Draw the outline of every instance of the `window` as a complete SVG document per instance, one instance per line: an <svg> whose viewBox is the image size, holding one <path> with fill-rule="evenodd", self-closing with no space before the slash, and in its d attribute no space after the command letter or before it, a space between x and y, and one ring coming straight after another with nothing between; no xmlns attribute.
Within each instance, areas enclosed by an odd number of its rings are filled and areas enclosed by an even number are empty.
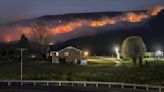
<svg viewBox="0 0 164 92"><path fill-rule="evenodd" d="M69 52L65 52L64 55L65 56L69 56Z"/></svg>
<svg viewBox="0 0 164 92"><path fill-rule="evenodd" d="M56 56L59 56L59 54L60 53L56 52Z"/></svg>
<svg viewBox="0 0 164 92"><path fill-rule="evenodd" d="M47 56L52 56L52 52L49 52L51 53Z"/></svg>

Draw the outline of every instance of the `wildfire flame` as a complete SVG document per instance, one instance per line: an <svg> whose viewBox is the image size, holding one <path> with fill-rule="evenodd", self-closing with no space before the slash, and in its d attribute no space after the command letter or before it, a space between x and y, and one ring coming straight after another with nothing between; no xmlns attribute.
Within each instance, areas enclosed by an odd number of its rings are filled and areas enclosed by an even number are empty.
<svg viewBox="0 0 164 92"><path fill-rule="evenodd" d="M156 6L158 7L153 8L150 13L151 13L151 16L155 16L158 15L159 12L163 10L164 10L164 6Z"/></svg>
<svg viewBox="0 0 164 92"><path fill-rule="evenodd" d="M73 31L74 30L77 28L81 27L82 26L82 22L80 21L76 21L78 22L71 22L67 24L58 26L51 29L50 32L52 32L54 34L64 33Z"/></svg>
<svg viewBox="0 0 164 92"><path fill-rule="evenodd" d="M139 14L131 13L127 13L125 16L125 20L131 23L140 22L143 20L148 18L148 15L147 15L143 13Z"/></svg>
<svg viewBox="0 0 164 92"><path fill-rule="evenodd" d="M81 20L70 22L66 24L60 25L55 27L50 30L50 34L57 34L71 32L78 28L83 27L85 25L89 26L90 27L101 27L109 25L113 25L121 22L126 22L133 23L140 22L148 18L152 15L155 15L159 13L163 8L164 7L158 7L154 8L150 16L148 13L136 13L130 12L123 15L110 18L108 17L104 17L100 19L95 21ZM61 20L59 20L59 23L61 23Z"/></svg>
<svg viewBox="0 0 164 92"><path fill-rule="evenodd" d="M143 13L139 14L137 14L130 12L132 13L128 13L124 15L126 16L120 16L112 18L104 18L98 21L93 21L88 24L92 27L102 27L103 26L116 24L123 21L130 22L130 23L141 22L143 20L148 18L148 15Z"/></svg>
<svg viewBox="0 0 164 92"><path fill-rule="evenodd" d="M94 27L100 27L108 25L115 24L117 23L117 20L113 18L106 18L108 17L104 18L99 21L93 21L89 23L89 26Z"/></svg>
<svg viewBox="0 0 164 92"><path fill-rule="evenodd" d="M149 18L149 17L158 15L159 12L164 9L164 7L162 6L158 6L154 8L148 13L137 13L131 12L123 14L119 16L114 17L110 18L112 17L102 17L101 19L97 20L78 20L66 23L67 22L63 22L66 24L61 23L64 21L58 20L59 25L58 23L57 25L59 26L55 26L53 27L49 30L49 34L53 35L52 36L57 34L70 32L74 31L79 28L87 26L90 27L101 27L112 25L123 22L127 22L132 23L140 22ZM22 29L21 28L21 32L19 28L19 31L15 31L17 32L17 35L13 34L15 35L9 35L7 34L6 36L2 37L5 42L9 42L17 39L18 40L21 34L24 34L31 38L30 36L31 34L30 30L31 28L26 27Z"/></svg>

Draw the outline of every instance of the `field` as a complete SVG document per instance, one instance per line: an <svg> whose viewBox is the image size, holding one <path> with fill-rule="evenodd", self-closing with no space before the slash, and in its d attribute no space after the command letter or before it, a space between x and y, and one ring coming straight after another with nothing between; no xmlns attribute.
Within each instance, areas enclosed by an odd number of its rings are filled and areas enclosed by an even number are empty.
<svg viewBox="0 0 164 92"><path fill-rule="evenodd" d="M23 66L23 79L26 80L69 80L96 81L102 81L121 82L134 83L149 84L160 85L164 85L164 65L163 60L159 61L156 61L152 59L146 59L143 61L148 61L148 64L141 67L137 65L138 66L136 66L129 62L131 61L116 60L122 62L122 65L115 67L115 63L111 60L102 60L98 58L105 58L103 57L92 57L87 60L89 61L88 65L62 64L53 64L48 61L42 60L32 60L24 61ZM10 62L6 60L1 60L0 63L0 80L20 80L20 61L12 61Z"/></svg>

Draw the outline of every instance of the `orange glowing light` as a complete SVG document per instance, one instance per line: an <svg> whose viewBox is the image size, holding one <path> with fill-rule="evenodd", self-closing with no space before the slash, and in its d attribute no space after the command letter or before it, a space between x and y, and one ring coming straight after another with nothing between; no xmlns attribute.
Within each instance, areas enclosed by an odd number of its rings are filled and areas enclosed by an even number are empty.
<svg viewBox="0 0 164 92"><path fill-rule="evenodd" d="M154 8L151 10L151 16L155 16L158 15L159 12L164 9L164 6L158 6Z"/></svg>
<svg viewBox="0 0 164 92"><path fill-rule="evenodd" d="M23 31L22 34L24 34L28 36L32 34L30 30L26 30L28 31Z"/></svg>
<svg viewBox="0 0 164 92"><path fill-rule="evenodd" d="M116 24L116 21L118 20L110 18L106 18L104 19L103 19L99 21L93 21L88 24L92 27L100 27L113 24Z"/></svg>
<svg viewBox="0 0 164 92"><path fill-rule="evenodd" d="M11 42L12 40L10 36L6 36L5 38L4 36L4 41L7 42Z"/></svg>
<svg viewBox="0 0 164 92"><path fill-rule="evenodd" d="M139 13L131 12L122 14L118 16L113 17L109 17L103 16L102 18L95 20L80 19L68 22L67 24L67 22L63 20L59 20L57 21L57 25L54 25L54 27L48 30L47 30L49 35L53 36L61 33L65 33L75 31L78 29L82 28L83 27L101 27L108 26L121 23L123 22L134 23L143 21L153 16L159 15L158 14L159 12L164 9L164 6L158 6L154 8L150 11L148 12L143 13L145 12L140 13L138 12ZM3 41L8 42L14 41L15 39L15 41L20 39L20 35L25 34L28 38L32 38L32 34L31 29L30 27L19 27L19 26L15 28L16 32L11 35L7 34L4 38L3 36Z"/></svg>
<svg viewBox="0 0 164 92"><path fill-rule="evenodd" d="M67 24L58 26L54 28L51 29L51 32L54 34L64 33L73 31L77 28L81 27L82 26L82 22L78 21L80 22L71 22Z"/></svg>
<svg viewBox="0 0 164 92"><path fill-rule="evenodd" d="M148 18L148 15L144 13L137 14L135 13L129 13L125 14L125 16L119 16L112 18L104 18L98 21L93 21L88 24L92 27L100 27L108 25L112 25L123 21L126 21L131 23L140 22L143 20Z"/></svg>
<svg viewBox="0 0 164 92"><path fill-rule="evenodd" d="M149 17L148 16L147 14L139 14L131 13L127 13L125 16L125 20L132 23L139 22L140 22L145 19Z"/></svg>

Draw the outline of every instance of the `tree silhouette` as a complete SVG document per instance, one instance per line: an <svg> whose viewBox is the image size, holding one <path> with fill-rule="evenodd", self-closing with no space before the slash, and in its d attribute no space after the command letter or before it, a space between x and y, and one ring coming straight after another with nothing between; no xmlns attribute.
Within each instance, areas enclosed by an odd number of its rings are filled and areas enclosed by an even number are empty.
<svg viewBox="0 0 164 92"><path fill-rule="evenodd" d="M21 48L29 48L29 41L27 37L23 34L22 35L19 41L18 42L18 47Z"/></svg>
<svg viewBox="0 0 164 92"><path fill-rule="evenodd" d="M50 34L49 33L49 29L47 24L43 22L38 22L34 24L31 26L31 31L32 39L33 37L35 41L42 45L46 45L48 43L48 39Z"/></svg>
<svg viewBox="0 0 164 92"><path fill-rule="evenodd" d="M134 64L138 63L136 62L139 61L139 64L142 65L142 61L145 53L146 51L146 47L144 42L141 37L137 36L132 36L127 38L123 41L122 48L121 52L123 57L123 58L132 59Z"/></svg>

